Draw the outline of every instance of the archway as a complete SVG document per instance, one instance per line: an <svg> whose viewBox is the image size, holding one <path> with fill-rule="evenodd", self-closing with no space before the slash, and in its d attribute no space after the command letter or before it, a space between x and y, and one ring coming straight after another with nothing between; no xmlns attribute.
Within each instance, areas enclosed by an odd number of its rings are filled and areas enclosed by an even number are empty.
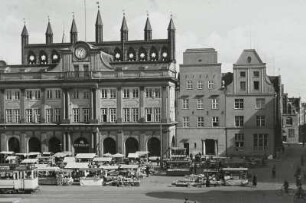
<svg viewBox="0 0 306 203"><path fill-rule="evenodd" d="M215 145L216 141L213 139L206 139L205 142L205 150L206 148L205 154L208 155L213 155L217 154L215 152Z"/></svg>
<svg viewBox="0 0 306 203"><path fill-rule="evenodd" d="M86 138L82 137L78 138L76 141L75 139L74 146L75 151L76 155L78 153L89 153L89 144Z"/></svg>
<svg viewBox="0 0 306 203"><path fill-rule="evenodd" d="M49 152L51 152L56 153L61 151L61 145L60 140L55 137L52 137L49 141L48 145L49 147Z"/></svg>
<svg viewBox="0 0 306 203"><path fill-rule="evenodd" d="M104 139L103 144L103 148L104 148L103 152L105 153L109 153L114 154L116 153L116 143L114 139L107 137L109 138Z"/></svg>
<svg viewBox="0 0 306 203"><path fill-rule="evenodd" d="M19 141L17 138L13 137L9 139L8 144L9 151L14 151L12 152L18 153L20 152L20 148Z"/></svg>
<svg viewBox="0 0 306 203"><path fill-rule="evenodd" d="M129 153L136 153L134 152L138 151L139 147L138 141L134 138L131 137L127 139L125 143L126 155L127 157Z"/></svg>
<svg viewBox="0 0 306 203"><path fill-rule="evenodd" d="M161 143L159 139L157 138L153 137L149 139L147 144L147 148L149 152L149 156L160 156L161 148Z"/></svg>
<svg viewBox="0 0 306 203"><path fill-rule="evenodd" d="M31 137L33 138L30 138L28 145L29 145L29 152L41 152L41 144L39 139L35 137Z"/></svg>

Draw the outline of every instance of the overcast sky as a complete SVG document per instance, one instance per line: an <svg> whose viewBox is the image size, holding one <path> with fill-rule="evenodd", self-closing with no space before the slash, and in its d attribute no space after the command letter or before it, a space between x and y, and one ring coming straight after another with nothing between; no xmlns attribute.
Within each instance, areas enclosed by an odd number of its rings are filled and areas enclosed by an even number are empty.
<svg viewBox="0 0 306 203"><path fill-rule="evenodd" d="M303 101L306 101L306 69L305 65L306 53L306 0L301 0L104 0L100 2L102 18L104 26L104 40L119 40L123 9L125 11L129 32L129 39L143 39L143 31L148 11L153 31L153 38L167 38L167 27L172 13L177 33L176 41L178 64L182 64L182 53L188 48L197 48L214 47L218 52L219 56L218 60L222 65L222 72L232 71L233 65L237 60L243 49L255 48L263 61L267 64L268 75L281 75L285 90L291 96L297 97L301 96ZM0 11L0 59L4 60L9 64L21 64L21 58L20 35L22 30L24 17L29 33L29 43L45 43L45 34L49 15L54 35L54 42L61 42L63 33L67 36L65 41L69 41L69 35L72 18L72 12L74 12L80 40L85 40L85 17L84 0L0 0L1 4ZM86 0L87 33L86 37L87 41L94 41L94 27L97 10L96 0Z"/></svg>

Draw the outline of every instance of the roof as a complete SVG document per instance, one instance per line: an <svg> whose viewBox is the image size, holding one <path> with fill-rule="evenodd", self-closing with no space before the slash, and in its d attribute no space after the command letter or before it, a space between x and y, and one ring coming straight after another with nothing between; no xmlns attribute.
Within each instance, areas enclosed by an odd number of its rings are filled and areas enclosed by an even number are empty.
<svg viewBox="0 0 306 203"><path fill-rule="evenodd" d="M144 30L147 31L152 31L151 24L150 23L149 16L146 21L145 27Z"/></svg>
<svg viewBox="0 0 306 203"><path fill-rule="evenodd" d="M77 33L77 29L75 21L75 19L73 19L71 27L70 33Z"/></svg>
<svg viewBox="0 0 306 203"><path fill-rule="evenodd" d="M46 33L46 34L53 35L53 33L50 22L48 22Z"/></svg>
<svg viewBox="0 0 306 203"><path fill-rule="evenodd" d="M96 25L103 25L102 19L100 14L100 10L98 10L96 21Z"/></svg>
<svg viewBox="0 0 306 203"><path fill-rule="evenodd" d="M38 163L38 159L25 159L20 163L23 164L33 164Z"/></svg>
<svg viewBox="0 0 306 203"><path fill-rule="evenodd" d="M88 167L89 163L85 162L68 162L66 166L65 165L65 169L86 169L90 167Z"/></svg>
<svg viewBox="0 0 306 203"><path fill-rule="evenodd" d="M101 162L108 162L112 161L112 157L96 157L92 159L94 160L92 161Z"/></svg>
<svg viewBox="0 0 306 203"><path fill-rule="evenodd" d="M128 31L128 29L125 16L123 16L122 25L120 30L123 31Z"/></svg>
<svg viewBox="0 0 306 203"><path fill-rule="evenodd" d="M241 54L236 63L236 65L249 65L260 64L264 64L257 53L255 49L245 49Z"/></svg>
<svg viewBox="0 0 306 203"><path fill-rule="evenodd" d="M78 154L77 154L75 158L78 159L92 159L97 155L94 153L80 153Z"/></svg>

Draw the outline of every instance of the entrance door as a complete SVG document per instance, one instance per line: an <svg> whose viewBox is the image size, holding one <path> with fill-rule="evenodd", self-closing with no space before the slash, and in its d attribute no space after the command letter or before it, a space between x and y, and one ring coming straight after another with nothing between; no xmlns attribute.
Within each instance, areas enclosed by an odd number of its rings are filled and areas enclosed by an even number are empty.
<svg viewBox="0 0 306 203"><path fill-rule="evenodd" d="M205 154L208 155L213 155L217 154L215 152L215 140L213 139L206 139L205 142Z"/></svg>

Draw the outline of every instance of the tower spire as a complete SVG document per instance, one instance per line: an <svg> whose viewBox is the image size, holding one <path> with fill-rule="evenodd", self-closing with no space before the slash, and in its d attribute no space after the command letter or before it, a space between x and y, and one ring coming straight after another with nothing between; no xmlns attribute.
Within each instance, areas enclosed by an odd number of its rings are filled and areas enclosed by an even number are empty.
<svg viewBox="0 0 306 203"><path fill-rule="evenodd" d="M121 41L128 41L128 29L126 20L125 16L125 12L123 9L123 16L122 25L120 31L121 29Z"/></svg>
<svg viewBox="0 0 306 203"><path fill-rule="evenodd" d="M103 40L103 24L100 12L100 6L98 1L97 3L98 7L98 11L96 21L95 28L96 34L95 38L96 36L96 43L101 43Z"/></svg>
<svg viewBox="0 0 306 203"><path fill-rule="evenodd" d="M78 39L78 34L77 27L75 21L75 16L73 11L73 19L70 32L70 42L72 43L76 43L76 42Z"/></svg>
<svg viewBox="0 0 306 203"><path fill-rule="evenodd" d="M21 35L21 54L22 64L26 64L27 63L26 59L27 57L25 53L25 46L28 45L29 41L29 36L28 31L26 27L26 22L24 18L23 20L23 24L24 24Z"/></svg>
<svg viewBox="0 0 306 203"><path fill-rule="evenodd" d="M176 59L175 54L176 50L175 41L175 28L173 20L173 17L171 13L170 17L170 21L168 27L168 37L169 53L169 59L170 61L174 61L174 63Z"/></svg>
<svg viewBox="0 0 306 203"><path fill-rule="evenodd" d="M152 30L149 18L149 14L147 11L147 18L144 30L144 37L145 41L148 41L152 39Z"/></svg>
<svg viewBox="0 0 306 203"><path fill-rule="evenodd" d="M48 21L46 33L45 32L46 38L46 44L50 44L53 43L53 32L51 27L49 15L48 17Z"/></svg>

